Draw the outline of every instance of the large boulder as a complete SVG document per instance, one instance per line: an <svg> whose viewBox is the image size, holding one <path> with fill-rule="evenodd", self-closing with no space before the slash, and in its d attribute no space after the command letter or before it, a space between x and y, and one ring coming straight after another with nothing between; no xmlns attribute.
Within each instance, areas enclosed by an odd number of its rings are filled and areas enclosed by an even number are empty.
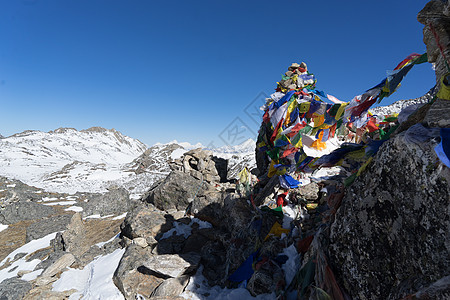
<svg viewBox="0 0 450 300"><path fill-rule="evenodd" d="M354 183L349 189L336 216L335 223L331 226L330 260L343 286L357 299L400 299L406 297L414 297L418 299L447 299L450 292L449 276L450 272L450 204L450 171L436 156L434 148L439 140L439 127L450 127L450 101L438 98L434 102L423 107L403 124L400 133L384 144L367 169ZM428 61L435 64L437 90L439 90L442 76L447 73L445 57L449 57L450 31L450 3L442 1L430 1L418 15L418 19L424 26L424 41L427 46Z"/></svg>
<svg viewBox="0 0 450 300"><path fill-rule="evenodd" d="M192 253L178 254L167 254L149 257L143 264L143 266L165 278L165 276L175 278L185 274L196 270L200 262L201 257L198 253L190 252Z"/></svg>
<svg viewBox="0 0 450 300"><path fill-rule="evenodd" d="M147 244L152 244L155 237L159 234L168 230L172 227L173 217L170 216L152 206L141 206L137 207L127 214L127 216L121 226L121 232L122 236L132 240L136 238L142 238L146 239Z"/></svg>
<svg viewBox="0 0 450 300"><path fill-rule="evenodd" d="M167 211L175 209L181 211L185 211L189 207L194 214L201 210L212 203L222 202L222 193L218 191L209 183L194 176L190 173L186 173L179 171L172 171L163 181L156 185L143 197L143 201L150 203L156 206L158 209Z"/></svg>
<svg viewBox="0 0 450 300"><path fill-rule="evenodd" d="M181 158L171 162L170 167L173 170L177 170L191 175L199 179L209 182L225 182L227 179L227 160L213 156L211 151L199 148L188 151Z"/></svg>
<svg viewBox="0 0 450 300"><path fill-rule="evenodd" d="M171 296L179 296L183 291L189 281L189 276L186 275L175 278L170 278L164 281L153 293L151 297L153 299L157 297L162 297L160 298L166 299Z"/></svg>
<svg viewBox="0 0 450 300"><path fill-rule="evenodd" d="M423 34L423 40L427 47L428 62L434 63L436 77L436 88L439 89L441 84L441 77L445 74L449 72L446 65L450 56L450 3L436 0L428 2L418 15L418 21L424 25ZM450 127L450 101L443 99L437 98L430 108L425 117L425 123L431 127ZM443 51L445 57L443 56L441 51Z"/></svg>
<svg viewBox="0 0 450 300"><path fill-rule="evenodd" d="M155 205L158 209L165 210L174 209L181 210L185 210L189 204L193 201L197 194L201 191L206 190L206 184L199 179L195 178L189 174L179 171L172 171L162 182L152 188L143 198L144 201Z"/></svg>
<svg viewBox="0 0 450 300"><path fill-rule="evenodd" d="M118 288L127 300L139 299L138 296L139 295L149 298L153 292L165 279L152 274L149 270L142 266L145 259L151 255L151 250L149 247L143 248L134 244L129 245L127 248L113 276L113 282Z"/></svg>
<svg viewBox="0 0 450 300"><path fill-rule="evenodd" d="M72 253L75 257L79 257L90 249L90 244L87 238L86 231L87 233L86 227L79 213L75 213L72 217L66 231L62 235L64 243L64 250Z"/></svg>
<svg viewBox="0 0 450 300"><path fill-rule="evenodd" d="M450 199L450 170L439 161L433 149L437 145L432 136L435 131L429 130L429 138L417 134L418 124L385 143L364 174L359 177L349 189L337 214L335 222L331 228L330 259L344 287L357 299L400 299L450 274L450 263L448 253L450 253L450 208L448 200Z"/></svg>
<svg viewBox="0 0 450 300"><path fill-rule="evenodd" d="M130 205L129 192L123 188L110 188L107 193L103 194L95 194L90 197L87 202L80 202L79 205L83 207L83 215L84 217L97 214L102 215L111 215L109 214L118 215L128 211Z"/></svg>

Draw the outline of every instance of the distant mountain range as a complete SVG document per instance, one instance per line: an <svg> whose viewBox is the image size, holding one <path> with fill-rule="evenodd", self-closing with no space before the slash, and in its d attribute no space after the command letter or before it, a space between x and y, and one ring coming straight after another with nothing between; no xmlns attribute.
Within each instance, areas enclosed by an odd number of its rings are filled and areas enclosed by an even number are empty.
<svg viewBox="0 0 450 300"><path fill-rule="evenodd" d="M185 142L180 143L175 141L165 144L158 143L149 148L138 140L124 135L114 129L109 130L99 127L94 127L81 131L71 128L60 128L50 132L32 131L27 131L0 139L0 175L10 178L17 179L29 185L35 186L49 191L63 193L88 192L106 192L109 187L124 187L137 197L150 188L152 184L166 176L170 171L168 162L179 157L185 152L191 149L204 147L200 144L192 145ZM255 141L249 140L237 146L212 149L215 155L220 157L229 158L229 176L233 177L245 166L251 167L255 166L254 153Z"/></svg>

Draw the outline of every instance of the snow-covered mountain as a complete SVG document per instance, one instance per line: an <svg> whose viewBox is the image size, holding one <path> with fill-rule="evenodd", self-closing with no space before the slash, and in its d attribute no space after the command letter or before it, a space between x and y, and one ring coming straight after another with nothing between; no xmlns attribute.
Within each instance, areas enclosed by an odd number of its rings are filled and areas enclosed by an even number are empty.
<svg viewBox="0 0 450 300"><path fill-rule="evenodd" d="M200 144L179 143L175 141L165 144L158 143L149 148L138 140L124 135L114 129L110 130L98 127L94 127L86 130L78 130L71 128L61 128L50 132L32 131L27 131L0 139L0 175L10 178L19 180L27 184L53 192L65 193L86 192L106 192L109 187L124 187L137 197L146 191L155 182L165 177L170 171L168 162L179 157L187 151L195 148L204 147ZM229 159L229 176L234 177L244 166L255 167L254 150L255 141L249 140L242 144L237 146L213 149L213 153L217 156Z"/></svg>
<svg viewBox="0 0 450 300"><path fill-rule="evenodd" d="M94 127L79 131L72 128L60 128L51 132L27 131L16 134L0 140L0 171L3 176L20 180L28 184L52 191L72 193L78 191L100 192L106 189L108 185L99 183L99 178L103 181L112 181L120 179L124 176L122 169L123 165L132 161L146 150L147 146L138 140L128 137L113 129L109 130L98 127Z"/></svg>
<svg viewBox="0 0 450 300"><path fill-rule="evenodd" d="M399 113L409 107L413 106L417 108L422 105L429 102L432 97L432 95L431 91L429 92L423 96L415 99L404 100L400 100L386 106L381 106L373 108L372 107L369 111L371 112L375 115L391 115L397 113Z"/></svg>

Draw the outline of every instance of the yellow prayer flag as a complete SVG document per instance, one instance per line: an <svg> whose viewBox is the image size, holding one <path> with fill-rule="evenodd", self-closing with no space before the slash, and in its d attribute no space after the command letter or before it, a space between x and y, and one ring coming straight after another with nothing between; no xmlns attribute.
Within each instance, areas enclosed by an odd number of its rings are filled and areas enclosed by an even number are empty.
<svg viewBox="0 0 450 300"><path fill-rule="evenodd" d="M308 112L310 108L311 102L304 102L300 104L299 111L300 113L304 113Z"/></svg>
<svg viewBox="0 0 450 300"><path fill-rule="evenodd" d="M359 169L356 176L360 176L362 172L364 172L367 167L371 162L373 159L373 157L370 157Z"/></svg>
<svg viewBox="0 0 450 300"><path fill-rule="evenodd" d="M335 119L338 120L340 119L344 112L346 107L349 103L343 103L339 108L336 114Z"/></svg>
<svg viewBox="0 0 450 300"><path fill-rule="evenodd" d="M325 119L324 115L319 115L313 114L314 126L314 127L318 127L322 125L323 124Z"/></svg>
<svg viewBox="0 0 450 300"><path fill-rule="evenodd" d="M270 231L265 238L264 241L266 241L269 237L274 236L281 237L281 236L284 232L286 235L289 234L290 229L285 229L277 222L275 222Z"/></svg>
<svg viewBox="0 0 450 300"><path fill-rule="evenodd" d="M249 180L248 171L246 167L239 173L239 182L243 184L247 184Z"/></svg>

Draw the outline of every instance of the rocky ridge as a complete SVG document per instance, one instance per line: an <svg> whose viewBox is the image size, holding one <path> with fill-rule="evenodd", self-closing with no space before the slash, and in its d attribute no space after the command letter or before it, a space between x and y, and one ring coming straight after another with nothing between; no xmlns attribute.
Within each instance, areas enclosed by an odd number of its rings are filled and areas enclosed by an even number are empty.
<svg viewBox="0 0 450 300"><path fill-rule="evenodd" d="M119 226L129 208L129 195L124 189L112 190L105 194L99 194L81 193L72 195L47 192L41 189L29 186L19 181L0 177L0 194L2 205L0 212L0 222L2 226L0 234L0 295L6 299L62 299L77 291L63 292L53 291L52 284L58 280L65 269L70 266L82 269L92 262L96 256L109 254L120 248L119 239L113 239L120 231Z"/></svg>
<svg viewBox="0 0 450 300"><path fill-rule="evenodd" d="M410 108L414 111L421 106L427 103L431 100L435 93L432 90L423 96L413 99L405 100L401 100L397 101L392 104L385 106L381 106L369 109L370 112L376 115L391 115L396 113L398 114L408 108Z"/></svg>
<svg viewBox="0 0 450 300"><path fill-rule="evenodd" d="M0 238L6 247L1 247L0 259L40 239L48 239L53 248L44 247L36 251L42 255L36 256L23 250L24 254L8 258L0 267L0 287L1 295L15 299L24 295L26 299L59 298L78 292L74 290L70 291L58 291L53 287L54 283L64 279L59 277L68 267L80 269L87 268L97 255L109 256L120 249L119 238L109 240L120 232L119 225L127 212L138 211L135 207L149 206L154 208L154 213L160 215L166 225L162 227L166 230L174 230L174 224L191 226L193 232L197 229L211 229L211 225L199 219L184 218L186 224L174 221L182 217L187 207L207 218L214 210L204 209L212 198L222 202L224 191L234 187L227 179L227 160L213 156L211 151L192 150L187 152L177 144L153 146L126 166L130 172L138 172L140 166L146 173L148 169L159 168L161 178L166 177L170 169L177 170L187 180L194 180L194 184L177 186L188 190L201 185L201 190L196 194L189 194L191 200L186 202L187 206L179 206L180 211L169 207L159 206L162 210L158 209L144 201L132 200L127 190L116 186L103 193L78 192L73 194L49 192L40 188L27 185L18 180L0 177L0 197L2 208L0 215L1 231ZM172 243L173 237L163 238L156 250L164 254L174 247ZM24 264L23 256L28 261L36 258L42 261L34 268L13 266ZM154 245L155 239L150 237L146 240L133 239L139 245ZM162 295L167 292L169 280L155 295ZM180 183L176 180L174 183L169 175L165 181L168 185ZM72 129L60 129L55 132L61 134L74 131ZM188 241L188 247L196 247L196 239ZM160 189L160 196L168 193L169 189ZM128 244L125 233L121 245ZM11 285L17 289L17 293L10 293ZM18 136L27 136L35 134L31 131ZM153 197L152 202L158 205L158 197ZM188 277L184 276L183 284L187 283ZM214 222L215 217L210 215L210 221ZM162 184L157 183L154 191ZM56 236L51 241L49 236ZM16 272L11 273L13 267ZM98 130L103 133L107 130Z"/></svg>

